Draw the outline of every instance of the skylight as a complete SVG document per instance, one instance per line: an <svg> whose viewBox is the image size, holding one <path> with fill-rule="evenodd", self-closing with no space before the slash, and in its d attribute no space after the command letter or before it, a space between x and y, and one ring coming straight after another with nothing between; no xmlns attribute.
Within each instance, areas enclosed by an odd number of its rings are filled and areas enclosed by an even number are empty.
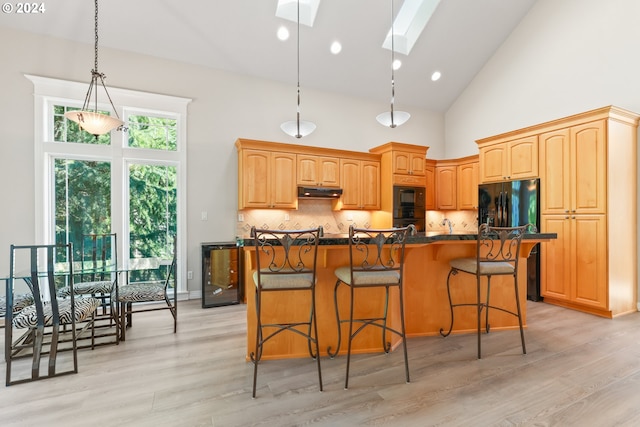
<svg viewBox="0 0 640 427"><path fill-rule="evenodd" d="M307 25L305 26L313 27L314 22L319 5L320 0L300 0L300 24ZM297 23L298 21L298 17L297 0L278 0L276 12L276 16Z"/></svg>
<svg viewBox="0 0 640 427"><path fill-rule="evenodd" d="M408 55L440 2L440 0L405 0L396 17L393 25L395 34L394 45L394 51ZM391 30L390 28L383 43L382 47L391 50Z"/></svg>

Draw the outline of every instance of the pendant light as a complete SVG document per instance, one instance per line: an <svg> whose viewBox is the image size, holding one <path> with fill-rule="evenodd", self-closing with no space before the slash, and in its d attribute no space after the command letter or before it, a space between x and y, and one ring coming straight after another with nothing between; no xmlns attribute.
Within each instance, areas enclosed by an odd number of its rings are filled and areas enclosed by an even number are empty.
<svg viewBox="0 0 640 427"><path fill-rule="evenodd" d="M81 110L68 111L64 114L66 118L78 124L80 128L94 135L97 139L99 135L107 133L114 129L121 130L125 130L124 123L119 117L112 101L108 93L104 80L106 76L98 71L98 0L95 0L95 28L94 67L91 71L92 78ZM98 102L97 98L98 86L98 80L102 86L116 116L116 118L98 111ZM90 108L92 95L94 103L93 108Z"/></svg>
<svg viewBox="0 0 640 427"><path fill-rule="evenodd" d="M394 62L395 60L394 43L395 36L394 31L394 11L393 0L391 0L391 96L390 111L379 114L376 119L379 123L390 128L394 128L403 124L410 118L410 114L403 111L394 111L395 84L394 73Z"/></svg>
<svg viewBox="0 0 640 427"><path fill-rule="evenodd" d="M316 129L316 125L313 122L300 120L300 0L298 0L297 5L297 105L296 120L282 123L281 128L286 134L299 138L310 134Z"/></svg>

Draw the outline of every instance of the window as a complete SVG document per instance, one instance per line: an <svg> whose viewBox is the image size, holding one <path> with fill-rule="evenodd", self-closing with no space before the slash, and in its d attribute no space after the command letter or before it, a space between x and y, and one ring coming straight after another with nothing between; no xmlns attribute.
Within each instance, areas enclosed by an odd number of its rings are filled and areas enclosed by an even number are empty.
<svg viewBox="0 0 640 427"><path fill-rule="evenodd" d="M146 260L165 259L172 253L175 235L179 261L183 259L186 221L182 214L186 203L186 129L186 113L187 99L109 88L115 105L123 109L117 113L128 125L129 132L115 131L97 138L80 129L77 124L63 117L66 111L79 109L87 85L33 76L26 76L35 84L36 115L35 162L43 167L36 167L36 206L38 213L36 235L41 242L73 242L75 251L79 251L83 233L118 233L119 268L132 268ZM186 264L178 262L178 291L186 291L185 276ZM99 109L109 113L110 105L99 105Z"/></svg>

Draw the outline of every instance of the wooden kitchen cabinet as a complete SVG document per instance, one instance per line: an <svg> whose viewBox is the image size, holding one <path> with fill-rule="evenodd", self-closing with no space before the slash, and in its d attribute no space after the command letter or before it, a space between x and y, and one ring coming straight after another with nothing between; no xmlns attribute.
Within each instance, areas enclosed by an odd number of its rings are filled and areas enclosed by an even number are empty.
<svg viewBox="0 0 640 427"><path fill-rule="evenodd" d="M538 165L527 167L525 152L535 153L534 140L539 144L541 219L541 232L557 233L558 239L541 244L541 294L546 302L610 318L637 310L638 271L637 266L637 129L640 115L612 106L608 106L479 141L481 179L493 179L500 175L482 163L488 159L492 162L501 156L493 147L518 140L522 145L519 149L523 161L520 170L537 169Z"/></svg>
<svg viewBox="0 0 640 427"><path fill-rule="evenodd" d="M606 123L604 119L546 133L540 135L540 155L543 160L544 167L542 171L542 176L545 181L553 184L545 187L545 191L541 195L541 212L545 214L578 213L600 214L606 211L607 192L606 187L607 162L605 136Z"/></svg>
<svg viewBox="0 0 640 427"><path fill-rule="evenodd" d="M425 176L425 152L393 151L392 155L393 157L393 174L399 174L414 175Z"/></svg>
<svg viewBox="0 0 640 427"><path fill-rule="evenodd" d="M479 161L474 161L469 163L464 163L457 166L457 208L460 210L472 210L478 208L478 195L479 173Z"/></svg>
<svg viewBox="0 0 640 427"><path fill-rule="evenodd" d="M541 252L541 293L544 298L562 302L570 307L601 313L608 310L607 251L607 228L605 215L575 214L577 215L541 215L541 227L544 232L557 233L557 239L546 242Z"/></svg>
<svg viewBox="0 0 640 427"><path fill-rule="evenodd" d="M480 168L479 166L480 177L479 179L481 183L493 182L511 180L517 180L538 177L538 135L534 135L502 142L496 142L492 137L477 141L479 146Z"/></svg>
<svg viewBox="0 0 640 427"><path fill-rule="evenodd" d="M297 209L296 169L296 154L250 149L244 149L239 154L239 209L254 208L264 208Z"/></svg>
<svg viewBox="0 0 640 427"><path fill-rule="evenodd" d="M434 168L435 174L435 210L470 210L477 209L478 203L478 173L479 167L478 156L465 157L465 158L437 161Z"/></svg>
<svg viewBox="0 0 640 427"><path fill-rule="evenodd" d="M376 210L380 209L380 162L355 159L340 159L340 172L342 180L342 185L343 193L340 200L340 208L347 210Z"/></svg>
<svg viewBox="0 0 640 427"><path fill-rule="evenodd" d="M443 166L438 165L435 169L436 187L436 202L437 210L457 210L457 166L453 165Z"/></svg>
<svg viewBox="0 0 640 427"><path fill-rule="evenodd" d="M436 165L436 160L425 160L425 180L426 184L425 199L425 206L426 210L435 210L437 206L436 203L436 175L435 171Z"/></svg>
<svg viewBox="0 0 640 427"><path fill-rule="evenodd" d="M297 184L301 186L316 186L340 188L340 162L338 157L332 157L320 156L305 154L297 154Z"/></svg>

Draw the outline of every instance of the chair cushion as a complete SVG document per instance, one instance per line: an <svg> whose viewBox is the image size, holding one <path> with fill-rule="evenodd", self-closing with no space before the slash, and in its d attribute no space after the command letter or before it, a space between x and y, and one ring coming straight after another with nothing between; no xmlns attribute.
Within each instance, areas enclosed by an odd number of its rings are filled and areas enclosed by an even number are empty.
<svg viewBox="0 0 640 427"><path fill-rule="evenodd" d="M92 297L82 297L78 298L74 298L75 310L73 314L76 322L82 322L90 318L100 305L100 301ZM13 319L13 325L17 328L33 328L37 326L37 317L35 304L26 307L18 314ZM72 319L71 306L71 299L58 300L58 304L60 315L60 324L70 324ZM49 326L53 325L52 318L51 302L44 302L44 318L45 326Z"/></svg>
<svg viewBox="0 0 640 427"><path fill-rule="evenodd" d="M513 274L514 270L514 266L507 262L480 262L480 275L487 275ZM478 266L476 258L457 258L450 261L450 266L454 269L475 275Z"/></svg>
<svg viewBox="0 0 640 427"><path fill-rule="evenodd" d="M379 269L381 270L359 271L354 271L354 286L363 285L382 285L387 284L394 285L399 283L400 275L397 270L389 270ZM348 266L344 266L336 269L335 274L337 278L348 285L351 285L351 268Z"/></svg>
<svg viewBox="0 0 640 427"><path fill-rule="evenodd" d="M16 294L14 296L13 313L14 315L19 312L24 308L34 303L33 295L29 294ZM6 315L6 296L0 296L0 318L4 318Z"/></svg>
<svg viewBox="0 0 640 427"><path fill-rule="evenodd" d="M135 302L164 301L165 299L165 289L164 282L160 283L136 283L120 286L118 288L118 302L124 303Z"/></svg>
<svg viewBox="0 0 640 427"><path fill-rule="evenodd" d="M313 284L313 274L309 272L309 273L276 274L261 274L261 284L263 289L300 289L311 288ZM256 287L258 283L258 272L254 271L253 277Z"/></svg>
<svg viewBox="0 0 640 427"><path fill-rule="evenodd" d="M111 292L112 282L108 280L104 281L97 281L74 283L73 286L75 295L84 295L103 294L107 294ZM58 297L66 297L70 296L70 289L68 285L58 290Z"/></svg>

